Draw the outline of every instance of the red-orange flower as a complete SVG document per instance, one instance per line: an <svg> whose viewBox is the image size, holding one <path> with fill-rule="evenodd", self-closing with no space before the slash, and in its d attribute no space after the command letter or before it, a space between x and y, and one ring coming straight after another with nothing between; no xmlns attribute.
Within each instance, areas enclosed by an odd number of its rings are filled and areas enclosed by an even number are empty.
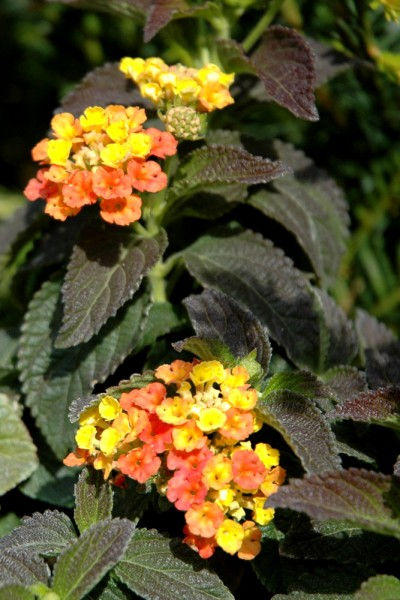
<svg viewBox="0 0 400 600"><path fill-rule="evenodd" d="M174 503L176 508L179 510L186 511L194 504L198 504L204 501L207 494L207 488L202 481L201 473L185 471L177 471L174 475L168 482L167 497L170 502Z"/></svg>
<svg viewBox="0 0 400 600"><path fill-rule="evenodd" d="M167 445L171 444L172 438L172 427L169 425L163 422L154 414L150 414L149 419L149 423L142 431L139 435L139 439L152 447L157 454L164 452Z"/></svg>
<svg viewBox="0 0 400 600"><path fill-rule="evenodd" d="M161 460L149 445L144 445L143 447L132 450L127 455L121 455L118 460L118 466L122 473L132 478L140 483L144 483L152 476L156 474L161 464Z"/></svg>
<svg viewBox="0 0 400 600"><path fill-rule="evenodd" d="M197 551L202 558L207 559L211 557L214 553L217 545L214 535L213 537L206 538L199 536L193 534L186 524L183 530L185 537L183 541L194 550Z"/></svg>
<svg viewBox="0 0 400 600"><path fill-rule="evenodd" d="M78 170L74 170L68 178L68 181L62 186L63 199L66 204L71 207L79 208L85 205L92 204L97 201L97 197L95 193L93 193L92 186L92 174L90 171Z"/></svg>
<svg viewBox="0 0 400 600"><path fill-rule="evenodd" d="M120 197L125 197L131 194L132 188L129 176L124 174L123 170L119 168L103 167L99 167L93 174L93 189L97 196L104 199L112 199Z"/></svg>
<svg viewBox="0 0 400 600"><path fill-rule="evenodd" d="M142 202L140 197L136 195L132 195L125 198L115 198L107 200L102 200L100 204L100 214L103 219L109 223L124 226L139 220L141 216L141 208Z"/></svg>
<svg viewBox="0 0 400 600"><path fill-rule="evenodd" d="M213 455L213 454L205 444L202 448L191 451L192 452L179 451L173 448L169 451L167 458L167 467L171 470L179 470L201 472L208 461Z"/></svg>
<svg viewBox="0 0 400 600"><path fill-rule="evenodd" d="M143 409L154 414L156 409L166 397L166 389L164 385L155 381L142 388L132 390L131 392L122 394L120 399L120 403L123 409L127 410L134 405L138 406Z"/></svg>
<svg viewBox="0 0 400 600"><path fill-rule="evenodd" d="M150 135L152 139L152 145L151 154L160 158L166 158L166 156L171 156L176 154L178 142L171 133L167 132L160 131L154 128L146 128L146 134Z"/></svg>
<svg viewBox="0 0 400 600"><path fill-rule="evenodd" d="M252 414L248 412L243 412L234 408L232 408L227 411L227 420L223 427L218 431L226 438L238 441L244 440L254 431L254 423Z"/></svg>
<svg viewBox="0 0 400 600"><path fill-rule="evenodd" d="M127 172L129 176L131 185L137 190L141 192L159 192L167 186L167 176L161 169L160 165L154 161L143 161L132 159L127 166Z"/></svg>
<svg viewBox="0 0 400 600"><path fill-rule="evenodd" d="M187 512L185 516L185 519L191 533L207 538L214 536L218 528L222 523L224 519L224 514L217 504L208 501L201 504L192 506Z"/></svg>
<svg viewBox="0 0 400 600"><path fill-rule="evenodd" d="M265 467L254 451L250 450L236 450L232 456L232 463L233 479L235 483L245 490L252 490L257 489L264 479L266 471Z"/></svg>

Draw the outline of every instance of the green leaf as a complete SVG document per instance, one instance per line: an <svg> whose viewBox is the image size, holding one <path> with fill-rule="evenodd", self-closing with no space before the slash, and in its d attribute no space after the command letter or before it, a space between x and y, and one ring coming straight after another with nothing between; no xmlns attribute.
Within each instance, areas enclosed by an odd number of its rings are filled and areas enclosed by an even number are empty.
<svg viewBox="0 0 400 600"><path fill-rule="evenodd" d="M86 598L89 600L138 600L138 597L134 594L125 586L121 583L115 580L112 576L108 576L108 578L102 580L89 594Z"/></svg>
<svg viewBox="0 0 400 600"><path fill-rule="evenodd" d="M35 596L27 589L23 586L15 584L11 584L0 588L0 600L35 600Z"/></svg>
<svg viewBox="0 0 400 600"><path fill-rule="evenodd" d="M15 550L7 548L0 551L0 586L11 584L17 584L25 586L41 583L47 584L50 574L50 569L43 559L30 553L24 552L18 549Z"/></svg>
<svg viewBox="0 0 400 600"><path fill-rule="evenodd" d="M287 168L280 162L275 162L263 157L252 155L242 148L235 146L226 146L217 144L207 145L192 151L176 174L172 186L169 190L168 199L170 203L183 196L192 195L200 191L212 191L218 190L218 186L229 184L248 184L267 183L289 172Z"/></svg>
<svg viewBox="0 0 400 600"><path fill-rule="evenodd" d="M1 538L8 534L19 525L20 521L19 517L14 513L9 513L4 515L0 517L0 545L1 543Z"/></svg>
<svg viewBox="0 0 400 600"><path fill-rule="evenodd" d="M285 391L292 392L311 398L313 398L323 393L323 385L311 372L301 371L285 371L274 374L269 380L263 392L263 398L266 399L270 393L277 391Z"/></svg>
<svg viewBox="0 0 400 600"><path fill-rule="evenodd" d="M167 242L164 232L157 238L140 239L128 229L116 228L96 223L85 228L78 243L73 250L62 290L63 294L63 323L56 340L55 346L60 349L78 345L91 339L111 317L115 316L117 312L133 295L138 289L143 278L164 252Z"/></svg>
<svg viewBox="0 0 400 600"><path fill-rule="evenodd" d="M318 318L313 306L313 300L306 280L302 273L298 271L280 249L274 247L271 242L250 231L246 231L232 236L204 235L183 253L189 271L203 286L219 290L235 298L241 307L250 310L268 331L271 337L284 347L290 358L300 367L317 367L319 361L318 352L320 339Z"/></svg>
<svg viewBox="0 0 400 600"><path fill-rule="evenodd" d="M121 311L119 315L110 321L105 327L102 333L89 342L72 349L62 350L54 350L52 343L59 318L59 303L60 281L47 281L34 296L29 306L25 319L19 353L19 367L27 404L30 408L39 428L57 457L63 458L68 450L74 445L74 430L67 416L71 401L90 392L95 384L105 380L134 348L140 336L148 304L147 294L141 293Z"/></svg>
<svg viewBox="0 0 400 600"><path fill-rule="evenodd" d="M309 475L301 479L292 479L287 486L283 486L274 494L268 498L266 505L272 507L282 507L304 512L312 518L320 520L332 519L347 520L354 525L375 532L400 538L400 520L392 517L392 510L385 502L394 484L391 476L362 469L350 469L316 475Z"/></svg>
<svg viewBox="0 0 400 600"><path fill-rule="evenodd" d="M179 599L194 600L216 599L221 600L233 600L233 596L216 575L207 569L207 563L187 547L182 545L179 541L167 538L154 530L137 529L129 545L127 552L115 569L116 576L134 592L147 600L175 600Z"/></svg>
<svg viewBox="0 0 400 600"><path fill-rule="evenodd" d="M26 428L20 417L19 411L16 402L10 399L7 395L0 392L0 495L11 489L30 475L35 470L37 463L36 449Z"/></svg>
<svg viewBox="0 0 400 600"><path fill-rule="evenodd" d="M33 499L42 501L60 507L72 508L74 504L73 491L76 475L76 470L61 464L60 461L55 459L46 444L47 456L43 453L39 446L39 465L30 478L19 487L23 494Z"/></svg>
<svg viewBox="0 0 400 600"><path fill-rule="evenodd" d="M121 558L126 550L134 528L133 524L125 519L114 519L96 523L86 530L78 540L60 555L54 567L53 590L60 596L60 600L81 600Z"/></svg>
<svg viewBox="0 0 400 600"><path fill-rule="evenodd" d="M207 339L215 339L228 346L235 358L239 359L245 357L255 349L257 353L257 361L267 373L271 356L271 348L266 330L252 314L244 310L230 297L220 292L213 290L207 290L198 296L191 295L183 301L197 336Z"/></svg>
<svg viewBox="0 0 400 600"><path fill-rule="evenodd" d="M279 553L279 541L283 539L284 535L276 526L273 521L266 526L260 528L262 533L261 544L261 551L254 560L251 561L251 565L257 577L268 591L273 593L282 588L282 582L281 563Z"/></svg>
<svg viewBox="0 0 400 600"><path fill-rule="evenodd" d="M21 525L5 537L0 539L0 552L8 548L13 550L31 555L56 556L71 545L76 539L76 533L71 520L67 515L58 511L54 511L46 510L43 514L39 513L35 513L30 517L23 517Z"/></svg>
<svg viewBox="0 0 400 600"><path fill-rule="evenodd" d="M146 321L140 341L140 347L150 346L160 337L165 335L178 328L184 322L182 316L179 311L174 305L167 301L168 302L156 302L151 305Z"/></svg>
<svg viewBox="0 0 400 600"><path fill-rule="evenodd" d="M349 419L362 422L379 424L388 427L400 430L400 388L386 387L364 392L344 402L335 409L329 416L334 419Z"/></svg>
<svg viewBox="0 0 400 600"><path fill-rule="evenodd" d="M347 212L344 208L346 204L343 194L334 181L324 172L311 166L274 182L274 191L261 190L249 198L249 203L268 217L277 221L294 234L298 242L308 257L317 275L325 287L332 283L337 274L346 245L349 232L349 218ZM296 170L296 163L293 163L283 149L286 144L276 142L275 147L284 163Z"/></svg>
<svg viewBox="0 0 400 600"><path fill-rule="evenodd" d="M346 594L328 594L310 593L299 591L295 591L289 594L278 594L273 596L271 600L354 600L354 596Z"/></svg>
<svg viewBox="0 0 400 600"><path fill-rule="evenodd" d="M326 419L312 401L297 393L286 391L273 391L266 398L259 401L256 408L262 420L280 432L286 442L300 459L305 470L309 473L319 473L339 468L341 463L336 446L334 436Z"/></svg>
<svg viewBox="0 0 400 600"><path fill-rule="evenodd" d="M144 107L148 109L153 107L152 103L144 99L133 85L129 83L124 75L119 69L119 63L107 63L87 73L77 86L62 99L60 111L65 112L70 112L77 117L89 106L98 106L105 107L111 104L121 104L125 106L135 105ZM115 0L112 5L106 0L93 0L98 4L102 3L108 6L117 6L118 2L122 5L124 1L127 5L131 0ZM147 0L143 0L143 4L147 4Z"/></svg>
<svg viewBox="0 0 400 600"><path fill-rule="evenodd" d="M25 202L24 206L19 208L6 220L0 223L0 255L6 254L10 250L12 246L18 239L21 234L24 233L27 228L32 225L41 213L41 208L40 203L31 203Z"/></svg>
<svg viewBox="0 0 400 600"><path fill-rule="evenodd" d="M74 519L81 533L95 523L111 518L113 502L113 493L109 483L105 482L101 472L86 468L80 473L78 481L75 487L75 502Z"/></svg>
<svg viewBox="0 0 400 600"><path fill-rule="evenodd" d="M216 41L217 51L222 67L225 72L233 72L236 74L250 74L257 75L257 72L251 61L244 51L243 47L237 42L231 39L222 39Z"/></svg>
<svg viewBox="0 0 400 600"><path fill-rule="evenodd" d="M400 580L394 576L386 575L376 575L378 576L372 577L362 584L360 590L355 595L353 600L395 600L400 598Z"/></svg>

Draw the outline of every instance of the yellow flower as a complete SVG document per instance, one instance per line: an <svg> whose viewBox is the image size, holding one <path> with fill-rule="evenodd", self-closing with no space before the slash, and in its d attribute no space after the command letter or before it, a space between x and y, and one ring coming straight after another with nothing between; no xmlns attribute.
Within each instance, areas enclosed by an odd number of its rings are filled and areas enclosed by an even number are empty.
<svg viewBox="0 0 400 600"><path fill-rule="evenodd" d="M76 432L75 438L78 448L93 451L95 447L96 435L96 427L93 425L84 425L78 429L77 434Z"/></svg>
<svg viewBox="0 0 400 600"><path fill-rule="evenodd" d="M122 409L118 401L113 396L108 395L102 398L98 408L100 416L107 421L110 421L114 419L122 413Z"/></svg>
<svg viewBox="0 0 400 600"><path fill-rule="evenodd" d="M203 479L208 487L217 490L224 489L228 483L233 479L231 460L219 454L211 458L206 465L203 471Z"/></svg>
<svg viewBox="0 0 400 600"><path fill-rule="evenodd" d="M126 147L132 156L138 158L144 158L150 154L152 146L152 138L148 134L142 133L131 133L127 139L126 143Z"/></svg>
<svg viewBox="0 0 400 600"><path fill-rule="evenodd" d="M106 129L107 134L113 142L124 142L129 134L129 124L127 120L116 121L111 123Z"/></svg>
<svg viewBox="0 0 400 600"><path fill-rule="evenodd" d="M198 427L204 432L209 433L217 430L222 427L225 423L227 419L226 414L222 411L217 408L203 408L199 413L199 417L197 423Z"/></svg>
<svg viewBox="0 0 400 600"><path fill-rule="evenodd" d="M103 470L104 472L104 479L106 479L109 475L112 469L113 457L111 456L106 456L103 454L98 454L93 462L93 467L97 470Z"/></svg>
<svg viewBox="0 0 400 600"><path fill-rule="evenodd" d="M222 383L225 378L225 370L221 362L213 360L215 361L204 361L194 366L190 376L193 382L197 386L199 386L209 382Z"/></svg>
<svg viewBox="0 0 400 600"><path fill-rule="evenodd" d="M85 108L84 114L80 116L80 123L84 131L88 131L93 130L99 131L104 128L107 124L107 116L104 108L96 106Z"/></svg>
<svg viewBox="0 0 400 600"><path fill-rule="evenodd" d="M100 417L98 409L98 405L94 406L92 406L84 410L81 414L79 420L79 424L83 426L84 425L96 425L97 423L100 419Z"/></svg>
<svg viewBox="0 0 400 600"><path fill-rule="evenodd" d="M116 143L111 143L106 146L102 149L100 153L100 157L104 164L111 167L119 167L126 158L128 150L126 146L122 144Z"/></svg>
<svg viewBox="0 0 400 600"><path fill-rule="evenodd" d="M267 498L263 497L255 497L253 501L253 517L254 521L260 525L265 525L269 523L273 519L274 515L274 508L264 508L265 503Z"/></svg>
<svg viewBox="0 0 400 600"><path fill-rule="evenodd" d="M203 86L207 83L215 82L219 83L224 86L229 87L233 83L235 75L232 73L229 74L222 72L220 68L215 64L209 63L199 70L197 74L197 78Z"/></svg>
<svg viewBox="0 0 400 600"><path fill-rule="evenodd" d="M230 390L228 397L229 402L232 406L241 410L248 411L254 408L257 402L258 397L256 389L245 390L243 391L237 388Z"/></svg>
<svg viewBox="0 0 400 600"><path fill-rule="evenodd" d="M150 83L142 83L139 87L141 95L145 98L151 100L154 104L158 104L162 97L163 97L163 93L162 89L158 83L148 82Z"/></svg>
<svg viewBox="0 0 400 600"><path fill-rule="evenodd" d="M230 519L225 519L222 524L218 529L216 535L216 540L218 545L226 552L232 555L236 553L241 547L244 537L244 531L243 526L236 522Z"/></svg>
<svg viewBox="0 0 400 600"><path fill-rule="evenodd" d="M120 62L119 69L126 75L131 77L135 82L143 72L145 67L145 63L144 59L140 58L136 58L124 57Z"/></svg>
<svg viewBox="0 0 400 600"><path fill-rule="evenodd" d="M51 163L56 165L65 166L67 162L72 146L72 143L73 142L61 139L54 140L49 140L47 146L47 153Z"/></svg>
<svg viewBox="0 0 400 600"><path fill-rule="evenodd" d="M177 396L173 398L167 398L155 409L158 416L163 422L174 425L180 425L186 422L192 403Z"/></svg>
<svg viewBox="0 0 400 600"><path fill-rule="evenodd" d="M110 428L104 430L101 435L100 440L100 449L103 454L107 456L112 455L121 439L121 436L118 430L112 427L108 427Z"/></svg>
<svg viewBox="0 0 400 600"><path fill-rule="evenodd" d="M254 450L257 455L266 468L270 468L279 465L279 450L272 448L269 444L263 443L257 443Z"/></svg>
<svg viewBox="0 0 400 600"><path fill-rule="evenodd" d="M51 121L51 127L57 137L69 140L71 140L81 133L81 129L76 124L74 116L70 113L59 113L54 116Z"/></svg>

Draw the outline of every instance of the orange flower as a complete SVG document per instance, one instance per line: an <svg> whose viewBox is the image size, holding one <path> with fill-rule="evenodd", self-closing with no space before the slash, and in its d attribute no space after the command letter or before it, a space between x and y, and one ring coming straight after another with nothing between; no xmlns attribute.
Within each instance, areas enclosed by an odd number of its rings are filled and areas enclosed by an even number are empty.
<svg viewBox="0 0 400 600"><path fill-rule="evenodd" d="M192 452L179 451L173 448L169 452L167 458L167 465L168 469L173 470L177 469L186 471L201 471L213 454L205 444L202 448L191 451Z"/></svg>
<svg viewBox="0 0 400 600"><path fill-rule="evenodd" d="M58 186L52 182L51 182L45 177L49 169L40 169L37 173L37 178L30 179L24 191L24 195L28 200L33 201L42 198L44 199L50 196L55 196L58 192Z"/></svg>
<svg viewBox="0 0 400 600"><path fill-rule="evenodd" d="M152 143L151 154L158 157L163 159L167 156L171 156L176 154L178 142L171 133L167 132L163 132L158 130L154 128L149 128L145 130L146 134L150 135L152 139Z"/></svg>
<svg viewBox="0 0 400 600"><path fill-rule="evenodd" d="M93 176L93 189L97 196L103 199L111 199L129 196L132 190L132 186L128 175L125 175L123 170L109 167L98 167Z"/></svg>
<svg viewBox="0 0 400 600"><path fill-rule="evenodd" d="M169 501L173 503L178 510L186 511L194 504L198 504L204 501L207 494L207 488L202 481L201 474L202 473L178 471L173 476L168 482L167 497Z"/></svg>
<svg viewBox="0 0 400 600"><path fill-rule="evenodd" d="M208 538L214 536L217 530L224 520L224 513L215 503L207 501L201 504L192 506L187 512L185 516L185 519L191 533L203 537Z"/></svg>
<svg viewBox="0 0 400 600"><path fill-rule="evenodd" d="M232 464L233 478L234 482L244 490L249 491L257 489L264 480L266 469L256 453L251 450L236 450L232 456Z"/></svg>
<svg viewBox="0 0 400 600"><path fill-rule="evenodd" d="M39 162L46 161L47 163L48 157L47 152L47 148L49 140L48 138L44 138L34 146L31 152L32 158L35 161Z"/></svg>
<svg viewBox="0 0 400 600"><path fill-rule="evenodd" d="M86 464L90 454L88 450L81 449L77 447L74 452L69 453L63 460L63 464L70 467L82 466L82 465Z"/></svg>
<svg viewBox="0 0 400 600"><path fill-rule="evenodd" d="M170 364L166 364L159 367L155 370L155 376L160 379L162 379L166 384L177 383L177 384L187 379L194 365L193 363L187 362L180 360L175 360Z"/></svg>
<svg viewBox="0 0 400 600"><path fill-rule="evenodd" d="M198 536L191 533L189 528L186 524L183 530L185 537L183 541L194 550L197 551L202 558L207 559L211 557L214 553L217 546L216 542L215 537L203 538L205 537Z"/></svg>
<svg viewBox="0 0 400 600"><path fill-rule="evenodd" d="M154 161L143 161L132 159L127 166L127 170L130 180L131 185L140 192L158 192L164 189L167 185L167 176L161 169L160 165Z"/></svg>
<svg viewBox="0 0 400 600"><path fill-rule="evenodd" d="M222 109L229 105L234 103L234 100L230 94L229 89L217 82L212 82L205 85L200 92L198 97L200 110L201 109L207 112L211 112L216 109Z"/></svg>
<svg viewBox="0 0 400 600"><path fill-rule="evenodd" d="M252 560L260 553L261 549L261 532L259 528L254 525L256 524L252 521L246 521L243 523L244 535L244 539L242 545L237 554L240 559L245 560Z"/></svg>
<svg viewBox="0 0 400 600"><path fill-rule="evenodd" d="M155 413L156 409L166 397L166 389L163 384L156 382L155 383L151 383L142 388L132 390L131 392L122 394L120 399L120 403L123 409L127 410L134 405L138 406L143 409L151 413Z"/></svg>
<svg viewBox="0 0 400 600"><path fill-rule="evenodd" d="M125 198L115 198L107 200L105 199L101 201L100 208L100 214L103 219L108 222L123 226L128 225L140 219L141 215L141 208L142 202L140 197L136 195L131 195Z"/></svg>
<svg viewBox="0 0 400 600"><path fill-rule="evenodd" d="M45 209L45 213L49 215L58 220L65 221L68 216L74 216L80 212L81 208L74 208L67 205L64 202L61 195L56 194L47 197L47 200Z"/></svg>
<svg viewBox="0 0 400 600"><path fill-rule="evenodd" d="M193 421L191 421L183 425L174 427L172 433L174 447L178 450L183 450L190 452L193 450L201 448L206 443L207 439L202 432Z"/></svg>
<svg viewBox="0 0 400 600"><path fill-rule="evenodd" d="M143 447L132 450L128 454L120 456L118 460L118 466L122 473L141 483L145 483L149 478L156 474L161 465L161 460L152 449L149 445L144 445Z"/></svg>
<svg viewBox="0 0 400 600"><path fill-rule="evenodd" d="M64 203L68 206L76 208L79 208L85 205L92 204L97 201L97 197L92 190L92 174L90 171L74 170L68 178L67 183L63 185L62 190Z"/></svg>
<svg viewBox="0 0 400 600"><path fill-rule="evenodd" d="M162 453L171 442L172 438L172 427L169 425L164 423L154 414L150 414L149 419L149 423L142 431L139 435L139 439L150 446L158 454Z"/></svg>
<svg viewBox="0 0 400 600"><path fill-rule="evenodd" d="M219 430L220 434L226 438L238 441L244 440L253 432L254 426L253 415L249 412L242 412L236 408L232 408L227 411L227 420L224 426Z"/></svg>

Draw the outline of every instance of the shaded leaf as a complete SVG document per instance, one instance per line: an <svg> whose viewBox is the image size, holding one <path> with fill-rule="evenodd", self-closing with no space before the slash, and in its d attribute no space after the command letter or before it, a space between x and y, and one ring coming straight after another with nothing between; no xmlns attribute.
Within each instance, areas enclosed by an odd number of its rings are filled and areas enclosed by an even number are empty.
<svg viewBox="0 0 400 600"><path fill-rule="evenodd" d="M315 89L326 83L330 80L353 66L354 62L344 55L333 48L313 39L308 38L307 41L313 51L316 75L315 82Z"/></svg>
<svg viewBox="0 0 400 600"><path fill-rule="evenodd" d="M151 103L144 99L119 69L119 63L108 63L96 68L88 73L75 88L62 99L60 107L60 111L73 113L77 118L89 106L100 106L104 107L110 104L121 104L126 106L137 105L147 108L152 107ZM132 0L116 0L111 4L115 6L119 3L128 5ZM109 0L93 0L93 3L99 4L110 5ZM147 5L147 0L143 0L144 5Z"/></svg>
<svg viewBox="0 0 400 600"><path fill-rule="evenodd" d="M340 468L341 463L335 443L335 439L327 421L317 407L307 398L293 392L283 391L273 391L264 399L260 400L257 405L257 411L263 421L280 432L286 442L300 459L305 470L309 473L319 473Z"/></svg>
<svg viewBox="0 0 400 600"><path fill-rule="evenodd" d="M168 198L170 202L179 197L193 194L201 190L213 191L219 186L229 184L248 184L267 183L287 173L288 169L282 163L258 156L253 155L239 147L213 144L196 149L189 154L186 161L179 169L169 190Z"/></svg>
<svg viewBox="0 0 400 600"><path fill-rule="evenodd" d="M58 348L65 348L86 342L99 331L109 318L115 316L117 312L133 295L137 291L144 276L161 256L166 246L166 235L162 233L159 238L138 239L129 229L106 227L97 225L85 227L79 241L73 250L62 291L64 308L63 313L63 323L54 345Z"/></svg>
<svg viewBox="0 0 400 600"><path fill-rule="evenodd" d="M60 285L59 281L47 281L35 295L32 300L25 318L19 353L19 367L27 404L30 408L40 429L56 456L63 458L68 449L74 445L74 432L67 416L71 401L90 392L95 384L105 380L134 348L140 336L148 306L148 297L142 293L106 325L103 332L88 343L69 350L53 350L52 341L59 317L59 308L58 304ZM53 410L56 404L58 411Z"/></svg>
<svg viewBox="0 0 400 600"><path fill-rule="evenodd" d="M374 317L362 309L357 309L355 323L357 332L363 349L374 349L378 350L396 341L392 332L387 328L385 324L379 321Z"/></svg>
<svg viewBox="0 0 400 600"><path fill-rule="evenodd" d="M15 584L11 584L0 588L0 600L35 600L35 596L27 589L23 586Z"/></svg>
<svg viewBox="0 0 400 600"><path fill-rule="evenodd" d="M1 544L1 538L8 534L19 525L20 521L19 517L14 513L10 512L10 513L4 515L0 517L0 546Z"/></svg>
<svg viewBox="0 0 400 600"><path fill-rule="evenodd" d="M19 208L6 220L0 223L0 254L5 254L17 240L20 234L24 232L36 219L42 213L42 206L38 203L25 202L23 206Z"/></svg>
<svg viewBox="0 0 400 600"><path fill-rule="evenodd" d="M13 488L20 482L27 478L35 469L37 465L36 449L32 441L28 431L20 417L19 410L17 404L5 394L0 392L0 495Z"/></svg>
<svg viewBox="0 0 400 600"><path fill-rule="evenodd" d="M257 71L244 51L243 47L237 42L231 39L222 39L216 41L217 51L222 67L225 72L233 72L236 74L250 74L257 75Z"/></svg>
<svg viewBox="0 0 400 600"><path fill-rule="evenodd" d="M20 550L6 549L0 550L0 586L11 584L19 584L24 586L32 585L39 582L47 584L50 573L49 567L42 558Z"/></svg>
<svg viewBox="0 0 400 600"><path fill-rule="evenodd" d="M115 569L115 575L133 591L147 600L174 600L181 598L187 600L203 600L212 598L220 600L233 600L233 596L216 575L207 569L207 563L196 554L177 540L168 539L154 530L136 529L125 555Z"/></svg>
<svg viewBox="0 0 400 600"><path fill-rule="evenodd" d="M112 0L112 2L109 0L45 0L48 2L59 2L74 7L91 10L96 10L108 12L112 14L119 14L133 18L142 20L148 8L148 0Z"/></svg>
<svg viewBox="0 0 400 600"><path fill-rule="evenodd" d="M251 561L251 565L257 577L268 591L273 593L282 588L282 582L281 563L279 553L279 541L284 538L284 534L278 530L273 520L268 525L260 527L262 533L261 544L261 552Z"/></svg>
<svg viewBox="0 0 400 600"><path fill-rule="evenodd" d="M218 6L215 2L209 1L192 7L186 0L152 0L151 4L149 8L144 29L144 39L145 43L149 42L155 35L173 19L189 17L201 17L206 18L220 12Z"/></svg>
<svg viewBox="0 0 400 600"><path fill-rule="evenodd" d="M95 523L111 518L113 502L113 493L110 484L105 481L101 472L86 468L80 473L77 484L75 486L75 502L74 519L81 533Z"/></svg>
<svg viewBox="0 0 400 600"><path fill-rule="evenodd" d="M315 86L315 70L313 54L308 44L301 35L292 29L276 25L266 31L258 48L251 57L251 62L269 95L276 102L291 111L295 116L312 121L318 120L318 112L316 108L313 90Z"/></svg>
<svg viewBox="0 0 400 600"><path fill-rule="evenodd" d="M371 391L367 391L355 396L337 407L329 417L336 419L349 419L356 421L379 424L400 429L400 388L386 387Z"/></svg>
<svg viewBox="0 0 400 600"><path fill-rule="evenodd" d="M354 600L396 600L396 598L400 598L400 580L394 576L386 575L376 575L378 576L372 577L362 584L360 590L358 590L354 597Z"/></svg>
<svg viewBox="0 0 400 600"><path fill-rule="evenodd" d="M189 296L183 302L189 314L190 319L196 333L200 338L217 339L229 347L233 355L237 358L242 358L256 348L257 354L257 361L262 365L263 371L267 373L271 356L271 348L266 330L254 316L248 311L243 310L232 298L216 290L205 290L202 294Z"/></svg>
<svg viewBox="0 0 400 600"><path fill-rule="evenodd" d="M277 594L272 597L272 600L353 600L354 598L353 594L350 595L346 594L328 594L310 593L299 591L295 591L288 594Z"/></svg>
<svg viewBox="0 0 400 600"><path fill-rule="evenodd" d="M151 305L140 341L140 347L151 346L159 337L163 336L179 327L183 323L183 319L177 308L172 303L168 302L156 302Z"/></svg>
<svg viewBox="0 0 400 600"><path fill-rule="evenodd" d="M20 491L27 496L33 499L42 501L57 506L70 508L74 506L73 490L76 477L75 469L65 466L55 459L50 458L51 453L46 444L47 456L39 450L39 464L30 478L19 487Z"/></svg>
<svg viewBox="0 0 400 600"><path fill-rule="evenodd" d="M309 372L305 371L284 371L282 372L276 373L269 379L265 388L263 391L263 398L266 399L270 393L277 391L293 392L310 398L313 398L323 393L323 386L316 376Z"/></svg>
<svg viewBox="0 0 400 600"><path fill-rule="evenodd" d="M138 600L138 597L134 594L124 585L118 581L115 580L112 576L108 576L105 582L104 578L87 596L87 600Z"/></svg>
<svg viewBox="0 0 400 600"><path fill-rule="evenodd" d="M400 386L400 342L394 342L385 346L381 346L380 349L365 349L366 367L366 375L369 387L375 389L387 386Z"/></svg>
<svg viewBox="0 0 400 600"><path fill-rule="evenodd" d="M36 512L30 517L23 517L21 525L8 535L0 540L0 553L5 549L11 549L15 551L33 555L53 556L57 555L67 548L71 543L75 542L77 536L71 520L67 515L58 511L46 510L43 514Z"/></svg>
<svg viewBox="0 0 400 600"><path fill-rule="evenodd" d="M309 475L301 479L292 479L288 486L283 486L274 494L267 499L266 506L288 508L306 513L311 517L319 520L330 519L348 520L352 524L361 528L400 538L400 521L392 517L392 511L385 503L385 495L389 493L392 485L392 477L379 473L358 469L351 469L316 475Z"/></svg>
<svg viewBox="0 0 400 600"><path fill-rule="evenodd" d="M341 366L339 367L333 367L321 375L321 379L327 384L339 403L343 402L366 390L367 388L365 373L359 370L355 367L347 366Z"/></svg>
<svg viewBox="0 0 400 600"><path fill-rule="evenodd" d="M95 586L101 579L122 557L127 547L134 529L133 523L125 519L115 519L97 523L85 531L77 541L60 555L54 567L53 590L59 595L61 600L79 600Z"/></svg>
<svg viewBox="0 0 400 600"><path fill-rule="evenodd" d="M398 456L397 460L393 468L393 475L400 477L400 456Z"/></svg>
<svg viewBox="0 0 400 600"><path fill-rule="evenodd" d="M313 301L306 280L279 248L274 248L273 243L250 231L231 236L206 235L200 238L183 253L189 271L203 286L219 290L234 297L241 307L250 310L276 341L283 346L291 359L299 366L315 368L319 361L318 353L319 343L318 318L313 306Z"/></svg>
<svg viewBox="0 0 400 600"><path fill-rule="evenodd" d="M182 352L184 350L193 354L202 360L208 361L209 360L219 360L227 365L231 364L234 365L235 361L234 357L226 346L217 340L204 339L196 336L193 336L177 342L172 343L173 348L178 352Z"/></svg>

